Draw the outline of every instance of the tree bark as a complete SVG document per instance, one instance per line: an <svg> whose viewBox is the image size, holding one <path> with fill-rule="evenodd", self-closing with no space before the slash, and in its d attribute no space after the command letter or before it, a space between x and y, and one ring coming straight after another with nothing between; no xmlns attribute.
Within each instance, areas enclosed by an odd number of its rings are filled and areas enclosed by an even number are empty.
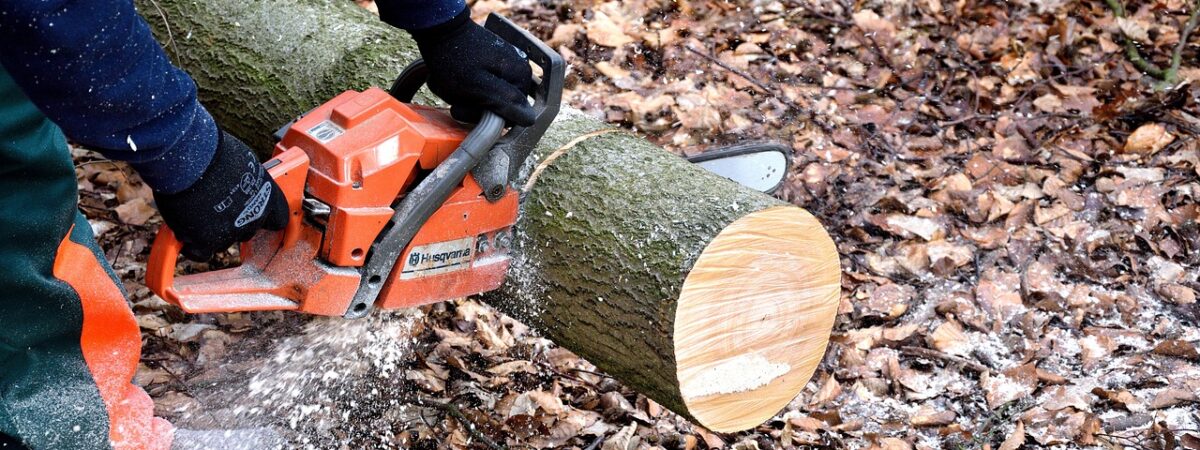
<svg viewBox="0 0 1200 450"><path fill-rule="evenodd" d="M804 387L822 357L837 310L840 276L835 246L815 218L801 209L714 176L636 136L617 130L568 108L553 124L528 163L525 174L536 173L526 187L515 245L516 258L505 287L485 297L495 308L524 322L666 407L718 432L748 429L770 418ZM410 39L347 1L299 0L136 0L139 7L174 60L195 77L202 100L222 126L261 151L268 151L273 130L344 90L387 85L417 53Z"/></svg>

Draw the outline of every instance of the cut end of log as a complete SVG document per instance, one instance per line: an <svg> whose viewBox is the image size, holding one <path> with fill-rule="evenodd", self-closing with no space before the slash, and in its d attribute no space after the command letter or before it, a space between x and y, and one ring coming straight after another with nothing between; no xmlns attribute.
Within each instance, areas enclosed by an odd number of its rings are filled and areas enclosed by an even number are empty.
<svg viewBox="0 0 1200 450"><path fill-rule="evenodd" d="M675 356L680 392L690 415L706 428L719 432L733 432L752 428L771 418L803 389L823 357L836 316L840 287L840 264L835 245L820 223L808 212L798 207L782 206L754 212L731 223L707 245L684 282L676 310L674 329Z"/></svg>

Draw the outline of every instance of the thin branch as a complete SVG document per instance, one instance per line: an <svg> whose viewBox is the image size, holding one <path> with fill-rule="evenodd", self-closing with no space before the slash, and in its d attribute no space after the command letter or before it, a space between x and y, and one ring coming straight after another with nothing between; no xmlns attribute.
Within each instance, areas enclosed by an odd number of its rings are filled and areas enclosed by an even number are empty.
<svg viewBox="0 0 1200 450"><path fill-rule="evenodd" d="M1173 82L1177 75L1181 65L1182 54L1188 42L1190 36L1200 22L1200 0L1193 5L1192 11L1187 22L1181 31L1179 40L1173 52L1171 59L1171 64L1164 80L1170 83Z"/></svg>
<svg viewBox="0 0 1200 450"><path fill-rule="evenodd" d="M420 404L424 404L438 408L450 415L460 422L471 436L492 450L507 450L508 447L497 443L493 440L478 430L478 426L471 420L455 405L451 402L442 402L424 397L418 397L415 403Z"/></svg>
<svg viewBox="0 0 1200 450"><path fill-rule="evenodd" d="M688 51L704 58L721 68L726 70L746 80L763 92L773 97L791 109L811 120L827 132L832 132L834 128L789 99L769 86L753 77L749 74L728 64L714 56L705 52L699 50L689 45L685 45L684 48Z"/></svg>
<svg viewBox="0 0 1200 450"><path fill-rule="evenodd" d="M1163 69L1142 57L1133 39L1125 34L1123 30L1120 33L1125 45L1127 57L1138 69L1148 74L1157 78L1163 79L1166 74ZM1113 10L1114 16L1118 19L1126 18L1126 12L1119 0L1106 0L1107 5Z"/></svg>
<svg viewBox="0 0 1200 450"><path fill-rule="evenodd" d="M774 96L797 111L801 111L799 106L792 104L789 100L778 94L772 89L764 83L758 80L747 73L728 64L712 55L701 51L689 45L684 48L693 53L706 59L720 67L750 82L761 91Z"/></svg>
<svg viewBox="0 0 1200 450"><path fill-rule="evenodd" d="M151 4L154 6L163 22L164 28L167 34L167 46L171 47L172 51L172 55L170 55L176 59L176 64L179 64L178 58L179 52L175 42L169 21L164 11L156 0L151 0Z"/></svg>
<svg viewBox="0 0 1200 450"><path fill-rule="evenodd" d="M900 352L905 355L939 359L944 361L961 365L978 373L990 372L990 369L982 364L968 359L951 355L935 350L920 347L910 346L905 346L900 348Z"/></svg>

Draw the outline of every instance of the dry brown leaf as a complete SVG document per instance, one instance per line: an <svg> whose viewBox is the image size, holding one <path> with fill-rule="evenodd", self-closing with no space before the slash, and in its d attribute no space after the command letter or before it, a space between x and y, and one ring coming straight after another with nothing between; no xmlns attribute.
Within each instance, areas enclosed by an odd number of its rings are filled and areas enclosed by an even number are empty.
<svg viewBox="0 0 1200 450"><path fill-rule="evenodd" d="M1088 414L1081 412L1076 412L1069 408L1057 411L1048 411L1040 407L1034 407L1022 416L1022 422L1027 423L1025 430L1028 435L1044 446L1074 443L1085 430Z"/></svg>
<svg viewBox="0 0 1200 450"><path fill-rule="evenodd" d="M1027 397L1036 389L1038 382L1035 366L1031 363L1003 371L999 374L985 374L981 379L987 402L992 409L1012 401Z"/></svg>
<svg viewBox="0 0 1200 450"><path fill-rule="evenodd" d="M841 385L834 376L828 376L825 382L813 397L809 403L810 407L815 408L827 405L840 395L842 391Z"/></svg>
<svg viewBox="0 0 1200 450"><path fill-rule="evenodd" d="M874 11L867 9L863 9L853 14L853 20L856 26L862 29L864 33L869 34L882 43L885 43L891 40L896 31L895 25L890 21L882 18Z"/></svg>
<svg viewBox="0 0 1200 450"><path fill-rule="evenodd" d="M520 360L514 360L489 368L486 372L499 376L506 376L516 372L533 373L538 373L537 369L530 361Z"/></svg>
<svg viewBox="0 0 1200 450"><path fill-rule="evenodd" d="M1062 99L1053 94L1046 94L1034 100L1033 104L1038 110L1049 113L1055 113L1064 111L1064 107Z"/></svg>
<svg viewBox="0 0 1200 450"><path fill-rule="evenodd" d="M725 440L719 436L703 428L697 427L696 432L709 448L715 449L720 448L724 448L726 444Z"/></svg>
<svg viewBox="0 0 1200 450"><path fill-rule="evenodd" d="M130 201L120 205L115 208L118 216L123 223L130 225L143 225L156 214L156 211L145 198L137 197Z"/></svg>
<svg viewBox="0 0 1200 450"><path fill-rule="evenodd" d="M1090 335L1078 340L1081 347L1081 359L1085 368L1093 368L1103 363L1117 346L1110 337L1106 335Z"/></svg>
<svg viewBox="0 0 1200 450"><path fill-rule="evenodd" d="M1155 289L1161 295L1172 302L1179 305L1190 305L1196 303L1196 293L1192 288L1174 283L1170 283L1161 285Z"/></svg>
<svg viewBox="0 0 1200 450"><path fill-rule="evenodd" d="M1153 349L1153 353L1166 356L1170 356L1187 359L1196 360L1200 360L1200 356L1194 343L1178 339L1170 339L1160 343Z"/></svg>
<svg viewBox="0 0 1200 450"><path fill-rule="evenodd" d="M926 246L928 258L933 267L943 267L949 269L955 269L966 265L974 260L975 254L971 246L961 245L943 240L931 242Z"/></svg>
<svg viewBox="0 0 1200 450"><path fill-rule="evenodd" d="M885 223L889 230L898 235L907 237L918 236L927 241L930 241L945 236L945 231L937 221L928 218L898 214L894 214L887 217Z"/></svg>
<svg viewBox="0 0 1200 450"><path fill-rule="evenodd" d="M910 286L891 283L876 288L871 294L865 306L869 315L890 319L898 318L908 310L908 305L912 301L916 291Z"/></svg>
<svg viewBox="0 0 1200 450"><path fill-rule="evenodd" d="M1026 438L1024 423L1018 420L1015 426L1013 432L1008 435L998 448L998 450L1019 450L1023 445Z"/></svg>
<svg viewBox="0 0 1200 450"><path fill-rule="evenodd" d="M1144 43L1152 43L1147 30L1152 26L1144 21L1123 17L1119 17L1115 19L1118 27L1124 35L1134 40Z"/></svg>
<svg viewBox="0 0 1200 450"><path fill-rule="evenodd" d="M542 447L557 448L564 446L572 439L578 436L591 435L596 435L605 431L608 427L594 427L598 424L603 425L603 417L595 412L571 408L558 419L550 430Z"/></svg>
<svg viewBox="0 0 1200 450"><path fill-rule="evenodd" d="M556 26L551 38L546 41L546 44L553 48L572 43L580 32L584 30L584 27L578 24L570 23L564 23Z"/></svg>
<svg viewBox="0 0 1200 450"><path fill-rule="evenodd" d="M948 354L962 356L969 354L972 347L969 340L962 327L958 322L952 320L948 320L939 326L931 333L929 337L931 345L938 350Z"/></svg>
<svg viewBox="0 0 1200 450"><path fill-rule="evenodd" d="M902 439L893 437L880 438L879 445L880 450L912 450L912 447L909 443Z"/></svg>
<svg viewBox="0 0 1200 450"><path fill-rule="evenodd" d="M1128 137L1122 151L1129 153L1134 153L1142 155L1150 155L1160 151L1175 140L1175 136L1166 130L1164 126L1158 123L1148 123L1139 127Z"/></svg>
<svg viewBox="0 0 1200 450"><path fill-rule="evenodd" d="M910 418L910 424L915 427L942 426L947 425L954 422L956 415L954 411L926 404L919 407Z"/></svg>
<svg viewBox="0 0 1200 450"><path fill-rule="evenodd" d="M1074 386L1052 386L1044 390L1041 399L1043 402L1041 406L1047 410L1054 411L1070 407L1082 411L1090 411L1092 398L1089 392ZM1037 377L1041 380L1041 372L1039 372Z"/></svg>
<svg viewBox="0 0 1200 450"><path fill-rule="evenodd" d="M596 69L606 76L612 79L627 78L632 74L627 70L625 70L607 61L600 61L593 65Z"/></svg>
<svg viewBox="0 0 1200 450"><path fill-rule="evenodd" d="M1014 273L1003 272L998 270L987 270L976 288L976 298L982 307L1002 322L1006 322L1014 316L1025 309L1020 292L1020 276Z"/></svg>
<svg viewBox="0 0 1200 450"><path fill-rule="evenodd" d="M823 421L809 416L799 416L788 419L788 422L795 427L808 432L816 432L819 430L827 428L827 424Z"/></svg>
<svg viewBox="0 0 1200 450"><path fill-rule="evenodd" d="M885 328L882 333L883 339L893 342L898 342L906 340L916 332L920 327L920 324L912 324L902 325L894 327Z"/></svg>
<svg viewBox="0 0 1200 450"><path fill-rule="evenodd" d="M1190 402L1200 402L1197 393L1189 390L1174 388L1168 388L1158 392L1150 402L1148 408L1153 410L1167 408Z"/></svg>
<svg viewBox="0 0 1200 450"><path fill-rule="evenodd" d="M1115 403L1130 411L1139 411L1144 410L1144 407L1139 399L1136 398L1133 394L1126 390L1107 390L1096 386L1091 392L1101 398Z"/></svg>
<svg viewBox="0 0 1200 450"><path fill-rule="evenodd" d="M597 44L608 47L619 47L634 42L634 39L625 33L621 26L616 23L609 15L599 10L595 10L592 19L585 23L586 33L588 39Z"/></svg>

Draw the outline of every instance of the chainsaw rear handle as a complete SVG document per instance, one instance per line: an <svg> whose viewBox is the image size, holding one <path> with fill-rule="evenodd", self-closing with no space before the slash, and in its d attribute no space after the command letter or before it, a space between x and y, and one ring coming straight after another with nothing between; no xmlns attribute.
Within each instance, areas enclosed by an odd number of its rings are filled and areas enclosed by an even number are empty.
<svg viewBox="0 0 1200 450"><path fill-rule="evenodd" d="M482 161L471 170L474 179L481 187L487 200L494 202L502 198L510 182L516 178L522 165L555 118L560 108L565 76L565 64L560 55L528 32L496 13L490 13L484 27L512 45L521 53L541 68L543 73L533 95L536 118L533 125L526 127L514 127L500 139ZM389 92L400 101L410 103L428 76L428 69L422 60L417 60L404 69L394 82Z"/></svg>
<svg viewBox="0 0 1200 450"><path fill-rule="evenodd" d="M205 284L183 283L187 286L177 286L175 271L183 245L166 223L159 229L151 249L150 257L147 262L146 283L151 290L165 300L179 306L188 312L210 312L214 310L207 306L196 308L197 303L189 300L205 297L254 293L265 288L261 286L247 286L243 283ZM288 204L289 214L289 224L281 231L260 230L252 240L265 239L277 241L266 247L279 249L290 246L298 240L301 232L303 191L309 163L308 156L301 151L297 150L281 154L264 163L264 168L280 187ZM293 300L266 295L248 299L240 306L250 309L287 309ZM241 243L243 264L250 247L250 242ZM232 274L237 268L222 270ZM268 258L274 255L263 255ZM252 304L257 300L259 304Z"/></svg>

